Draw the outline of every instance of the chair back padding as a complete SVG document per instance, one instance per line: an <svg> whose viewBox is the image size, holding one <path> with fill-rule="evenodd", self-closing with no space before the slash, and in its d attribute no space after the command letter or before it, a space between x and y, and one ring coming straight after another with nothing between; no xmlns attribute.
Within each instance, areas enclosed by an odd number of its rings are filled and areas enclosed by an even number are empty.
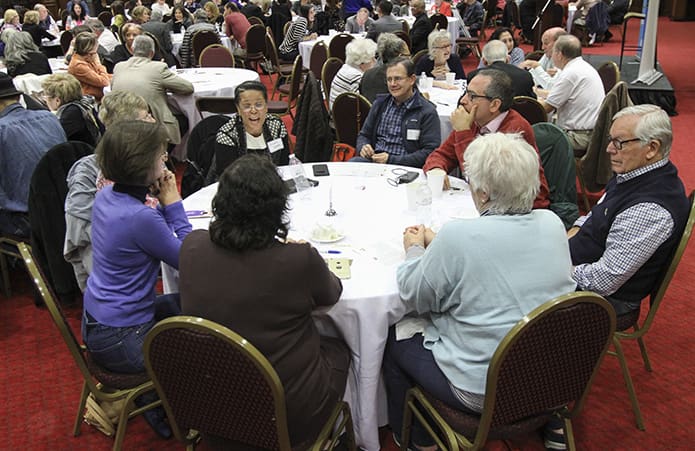
<svg viewBox="0 0 695 451"><path fill-rule="evenodd" d="M338 142L348 144L355 148L357 137L371 108L371 103L364 97L357 93L347 92L341 94L335 99L332 110L332 116L334 120Z"/></svg>
<svg viewBox="0 0 695 451"><path fill-rule="evenodd" d="M202 52L205 48L213 44L221 44L221 41L219 35L216 31L206 30L201 30L194 33L192 37L192 50L193 62L198 63Z"/></svg>
<svg viewBox="0 0 695 451"><path fill-rule="evenodd" d="M102 11L102 12L98 14L97 18L101 21L105 28L109 29L110 28L113 16L111 12L109 11Z"/></svg>
<svg viewBox="0 0 695 451"><path fill-rule="evenodd" d="M491 360L487 373L485 397L482 415L478 416L453 409L429 395L425 396L441 418L456 432L464 436L457 439L473 449L481 449L488 438L503 438L540 427L556 412L569 420L579 414L601 362L611 342L616 323L614 308L599 295L588 292L573 292L556 298L536 308L517 323L499 344ZM469 442L474 436L474 443Z"/></svg>
<svg viewBox="0 0 695 451"><path fill-rule="evenodd" d="M515 96L511 108L513 109L523 116L531 125L543 122L547 122L547 113L541 104L534 98L526 96Z"/></svg>
<svg viewBox="0 0 695 451"><path fill-rule="evenodd" d="M412 51L412 46L410 38L409 33L401 30L398 30L393 32L395 35L405 42L409 50Z"/></svg>
<svg viewBox="0 0 695 451"><path fill-rule="evenodd" d="M442 30L447 31L448 27L448 20L446 16L440 13L436 13L429 17L433 27L433 30Z"/></svg>
<svg viewBox="0 0 695 451"><path fill-rule="evenodd" d="M204 118L203 113L207 112L215 114L231 114L237 112L235 98L230 96L202 96L196 98L196 106L202 118Z"/></svg>
<svg viewBox="0 0 695 451"><path fill-rule="evenodd" d="M576 176L576 168L572 144L564 131L553 123L542 122L532 125L541 158L541 161L549 187L550 209L560 217L568 230L579 216L577 203Z"/></svg>
<svg viewBox="0 0 695 451"><path fill-rule="evenodd" d="M72 33L70 31L66 31L61 34L60 39L60 46L63 53L63 54L67 54L68 51L73 37Z"/></svg>
<svg viewBox="0 0 695 451"><path fill-rule="evenodd" d="M44 154L35 168L31 178L28 202L29 210L29 220L31 227L31 245L39 264L46 272L48 282L61 298L65 297L69 302L71 297L81 293L72 267L64 258L63 253L66 229L64 205L68 190L67 181L67 174L75 162L85 156L93 154L94 150L91 145L77 141L69 141L53 147Z"/></svg>
<svg viewBox="0 0 695 451"><path fill-rule="evenodd" d="M181 195L184 198L204 187L206 178L213 160L215 143L217 133L222 126L229 121L229 117L221 115L214 115L204 119L195 126L190 133L187 145L187 167L182 178L181 187Z"/></svg>
<svg viewBox="0 0 695 451"><path fill-rule="evenodd" d="M265 35L266 31L264 26L255 24L248 29L246 36L246 44L247 46L245 59L248 65L252 61L256 61L263 60L266 56L266 46Z"/></svg>
<svg viewBox="0 0 695 451"><path fill-rule="evenodd" d="M211 44L203 49L200 55L198 62L200 67L220 67L235 68L235 60L233 55L228 48L221 44Z"/></svg>
<svg viewBox="0 0 695 451"><path fill-rule="evenodd" d="M419 50L416 54L411 56L411 60L413 63L413 65L417 67L418 62L423 58L428 56L429 52L429 50L428 49Z"/></svg>
<svg viewBox="0 0 695 451"><path fill-rule="evenodd" d="M350 43L354 38L351 34L345 33L339 33L330 40L329 47L329 55L333 58L337 58L344 62L346 57L345 50L348 43Z"/></svg>
<svg viewBox="0 0 695 451"><path fill-rule="evenodd" d="M318 41L313 47L310 56L310 70L314 75L316 79L320 81L322 76L322 71L323 65L329 57L328 49L323 41Z"/></svg>
<svg viewBox="0 0 695 451"><path fill-rule="evenodd" d="M601 104L598 117L586 152L581 158L580 167L586 188L590 191L594 192L602 190L612 177L613 173L609 155L606 151L608 143L608 136L613 116L622 109L633 104L630 98L627 84L623 81L617 83L608 93Z"/></svg>
<svg viewBox="0 0 695 451"><path fill-rule="evenodd" d="M191 429L265 450L290 449L286 418L285 396L279 377L266 358L247 340L225 327L208 320L186 316L177 316L160 322L148 333L143 348L146 366L164 405L177 438L181 439Z"/></svg>
<svg viewBox="0 0 695 451"><path fill-rule="evenodd" d="M326 99L330 99L330 91L333 80L344 63L339 58L330 57L324 64L322 70L322 74L321 81L323 88L324 95Z"/></svg>
<svg viewBox="0 0 695 451"><path fill-rule="evenodd" d="M604 92L607 93L620 81L620 71L617 64L612 61L607 61L602 63L597 70L598 72L604 87Z"/></svg>

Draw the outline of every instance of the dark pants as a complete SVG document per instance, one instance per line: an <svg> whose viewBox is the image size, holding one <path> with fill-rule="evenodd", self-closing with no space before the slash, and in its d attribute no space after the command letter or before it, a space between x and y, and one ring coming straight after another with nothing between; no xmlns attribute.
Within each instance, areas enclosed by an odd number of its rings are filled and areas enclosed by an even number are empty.
<svg viewBox="0 0 695 451"><path fill-rule="evenodd" d="M83 314L82 327L82 336L91 356L98 364L111 371L121 373L139 373L145 371L143 351L143 344L147 333L159 320L181 314L179 293L159 296L155 300L155 319L142 324L126 327L112 327L101 324L92 317L85 309Z"/></svg>
<svg viewBox="0 0 695 451"><path fill-rule="evenodd" d="M397 437L401 436L406 392L413 386L419 386L430 394L453 408L479 415L463 405L454 394L445 375L441 371L434 358L432 352L423 347L423 335L417 334L409 339L396 341L395 334L395 325L389 331L383 362L383 374L387 392L389 425ZM436 444L416 418L413 418L412 435L412 442L420 446L430 446Z"/></svg>
<svg viewBox="0 0 695 451"><path fill-rule="evenodd" d="M4 210L0 210L0 233L5 234L14 235L22 237L29 237L31 229L28 217L28 213L14 212Z"/></svg>

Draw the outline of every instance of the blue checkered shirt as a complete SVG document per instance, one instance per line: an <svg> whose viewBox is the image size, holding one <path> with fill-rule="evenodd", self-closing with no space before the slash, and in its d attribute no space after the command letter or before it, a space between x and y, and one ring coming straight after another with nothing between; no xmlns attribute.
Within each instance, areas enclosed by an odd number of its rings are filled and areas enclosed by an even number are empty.
<svg viewBox="0 0 695 451"><path fill-rule="evenodd" d="M404 103L397 105L393 97L389 96L385 106L382 111L382 115L376 130L376 143L374 147L375 152L386 152L391 155L400 156L405 154L405 144L402 131L404 114L413 103L416 96L414 95Z"/></svg>
<svg viewBox="0 0 695 451"><path fill-rule="evenodd" d="M581 289L592 291L604 296L612 295L645 264L658 248L662 244L670 237L674 228L674 221L669 212L660 205L650 202L643 202L626 209L616 216L607 235L605 252L597 262L577 265L573 272L573 278ZM654 163L616 176L616 182L620 184L653 170L665 166L668 162L667 158ZM590 212L587 216L579 218L573 225L581 227L591 214ZM600 199L598 205L604 200Z"/></svg>

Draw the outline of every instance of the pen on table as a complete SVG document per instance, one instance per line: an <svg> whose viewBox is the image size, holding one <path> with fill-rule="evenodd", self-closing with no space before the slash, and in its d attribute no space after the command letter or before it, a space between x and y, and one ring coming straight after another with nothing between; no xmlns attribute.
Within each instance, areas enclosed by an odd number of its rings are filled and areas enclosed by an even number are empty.
<svg viewBox="0 0 695 451"><path fill-rule="evenodd" d="M325 253L332 254L341 254L342 252L338 250L328 250L324 252L327 252Z"/></svg>

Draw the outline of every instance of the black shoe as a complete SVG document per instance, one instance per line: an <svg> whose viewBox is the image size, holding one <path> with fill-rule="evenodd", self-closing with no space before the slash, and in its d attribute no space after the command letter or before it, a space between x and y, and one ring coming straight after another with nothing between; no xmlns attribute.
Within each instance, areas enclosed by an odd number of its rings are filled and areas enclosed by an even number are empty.
<svg viewBox="0 0 695 451"><path fill-rule="evenodd" d="M166 418L166 414L163 408L161 406L148 410L143 413L144 418L153 430L161 437L165 439L168 439L172 437L172 432L169 426Z"/></svg>

